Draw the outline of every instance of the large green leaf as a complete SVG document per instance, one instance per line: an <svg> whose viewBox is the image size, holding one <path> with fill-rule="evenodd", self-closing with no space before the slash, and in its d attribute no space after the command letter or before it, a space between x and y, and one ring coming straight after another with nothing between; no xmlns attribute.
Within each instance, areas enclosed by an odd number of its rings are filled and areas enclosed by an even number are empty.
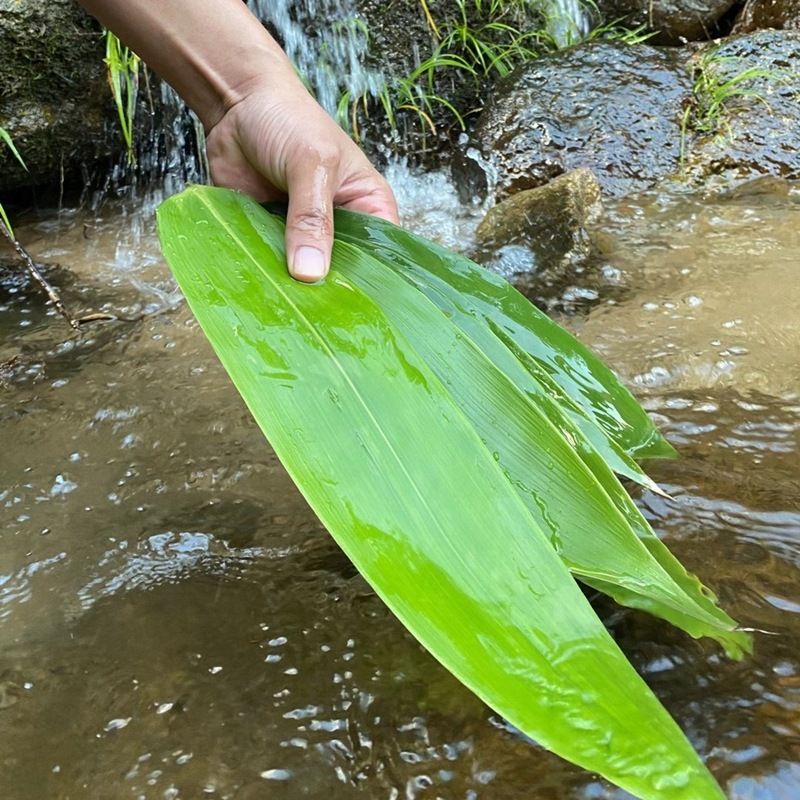
<svg viewBox="0 0 800 800"><path fill-rule="evenodd" d="M439 284L458 290L469 305L470 313L485 319L512 336L518 347L528 353L579 406L591 415L616 444L635 457L674 457L675 453L634 398L600 359L528 301L506 281L463 257L383 220L340 209L336 217L337 236L352 239L386 265L396 265L405 275L418 279L422 287Z"/></svg>
<svg viewBox="0 0 800 800"><path fill-rule="evenodd" d="M614 597L619 602L645 610L672 622L696 637L709 635L722 643L734 658L749 646L748 635L736 630L736 623L713 603L713 595L685 570L658 539L608 467L585 440L566 439L541 407L542 395L537 396L538 403L520 389L459 326L442 324L440 308L421 297L414 287L357 248L340 241L337 248L339 272L376 301L396 330L403 334L446 387L500 465L541 529L545 531L567 567L585 582ZM452 322L457 315L449 308ZM511 357L518 370L523 368Z"/></svg>
<svg viewBox="0 0 800 800"><path fill-rule="evenodd" d="M708 635L718 640L733 658L751 649L750 636L736 629L736 623L716 605L714 594L688 573L655 534L614 475L608 462L618 465L601 438L591 434L600 430L587 416L588 425L574 425L576 417L564 412L577 405L556 388L550 374L517 344L515 338L482 314L474 314L475 294L482 295L483 269L472 264L471 275L462 280L463 291L425 271L430 260L415 237L415 262L398 234L388 265L431 300L511 383L504 397L489 402L481 395L492 383L473 380L477 367L455 366L450 355L442 364L448 385L454 385L457 400L467 412L484 440L502 456L502 466L540 524L557 530L557 548L568 567L581 580L624 604L661 616L696 637ZM383 268L373 282L372 294L407 336L419 335L416 348L435 347L426 334L402 327L409 314L397 302L404 290ZM382 221L349 212L338 212L339 235L345 242L376 241L376 232L395 229ZM506 396L513 390L524 392L533 403ZM350 257L341 263L346 275L356 262ZM559 438L542 429L548 423L560 433ZM435 351L425 355L430 365L437 363ZM366 251L386 255L385 249L365 247ZM361 237L353 233L353 223L361 225ZM547 419L537 424L533 419L538 413ZM638 549L631 540L637 536L642 542ZM567 503L554 502L561 492ZM570 344L574 350L583 350L582 345ZM434 253L434 260L442 258L441 251ZM375 275L375 266L365 275Z"/></svg>
<svg viewBox="0 0 800 800"><path fill-rule="evenodd" d="M242 196L220 189L192 188L159 208L159 229L166 256L203 329L275 451L324 524L383 600L427 649L471 689L519 729L566 758L604 776L645 800L719 800L724 796L678 728L610 638L553 548L550 533L542 530L508 480L503 469L432 369L371 298L337 267L353 253L336 246L333 271L322 285L310 286L291 281L285 269L282 222Z"/></svg>

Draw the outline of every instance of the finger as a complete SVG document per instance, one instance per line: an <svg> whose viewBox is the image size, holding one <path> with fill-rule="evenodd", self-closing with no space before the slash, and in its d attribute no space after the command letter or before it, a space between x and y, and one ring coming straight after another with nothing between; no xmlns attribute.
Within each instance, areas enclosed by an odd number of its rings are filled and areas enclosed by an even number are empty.
<svg viewBox="0 0 800 800"><path fill-rule="evenodd" d="M341 203L341 207L380 217L399 225L399 217L396 199L390 186L376 171L366 186L359 186L360 191L356 193L350 192L346 201Z"/></svg>
<svg viewBox="0 0 800 800"><path fill-rule="evenodd" d="M286 246L289 272L295 279L306 282L312 282L322 278L328 273L333 240L333 188L336 182L336 166L318 157L300 165L295 173L289 176L288 187L289 201L286 228Z"/></svg>

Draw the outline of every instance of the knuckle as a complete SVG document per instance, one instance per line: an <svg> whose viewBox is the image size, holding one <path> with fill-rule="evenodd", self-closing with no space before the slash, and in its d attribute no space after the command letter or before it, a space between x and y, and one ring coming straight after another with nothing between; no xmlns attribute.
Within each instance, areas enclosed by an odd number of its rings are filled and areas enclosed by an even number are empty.
<svg viewBox="0 0 800 800"><path fill-rule="evenodd" d="M297 164L307 170L311 164L315 169L336 170L341 162L341 153L337 147L323 143L315 143L299 147L297 154Z"/></svg>
<svg viewBox="0 0 800 800"><path fill-rule="evenodd" d="M303 233L313 234L320 237L326 237L332 235L333 229L332 222L329 215L323 209L307 209L294 214L290 225L296 230Z"/></svg>
<svg viewBox="0 0 800 800"><path fill-rule="evenodd" d="M341 155L339 151L335 149L329 149L325 148L317 153L318 162L321 167L327 170L334 170L338 168L341 159Z"/></svg>

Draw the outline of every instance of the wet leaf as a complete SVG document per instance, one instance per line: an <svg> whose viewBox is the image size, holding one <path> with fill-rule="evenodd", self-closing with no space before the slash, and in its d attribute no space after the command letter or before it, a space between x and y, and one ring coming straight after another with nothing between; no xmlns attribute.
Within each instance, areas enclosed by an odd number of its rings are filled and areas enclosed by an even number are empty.
<svg viewBox="0 0 800 800"><path fill-rule="evenodd" d="M614 475L613 469L653 489L648 477L632 472L640 469L600 427L580 403L591 405L583 394L571 399L557 380L569 385L564 365L581 358L607 383L609 403L620 397L626 398L624 413L643 429L638 439L654 441L659 435L649 419L628 409L632 396L591 352L560 327L548 334L554 351L534 358L523 346L532 339L528 330L520 338L517 325L501 321L505 305L492 309L487 288L503 280L472 263L376 218L341 211L337 212L337 236L381 261L363 272L366 288L435 368L438 344L427 335L433 322L405 324L420 304L380 267L387 266L430 299L485 358L458 365L450 352L441 362L440 374L483 438L501 457L503 468L542 527L553 531L554 542L566 565L581 580L623 604L661 616L695 637L709 636L719 641L734 659L751 650L750 636L736 629L736 623L716 605L716 597L694 576L689 574L655 534ZM358 259L352 251L340 268L349 276ZM507 377L501 392L495 388L500 378L487 374L493 366ZM513 297L517 317L523 316L522 302ZM507 298L519 293L508 285ZM455 262L452 271L445 268L448 260ZM532 318L541 314L531 305ZM563 345L567 354L554 352ZM405 306L399 299L411 297Z"/></svg>
<svg viewBox="0 0 800 800"><path fill-rule="evenodd" d="M552 532L542 528L450 390L393 319L367 294L365 271L380 265L340 244L335 247L333 272L321 286L296 283L286 273L282 221L243 196L221 189L193 188L166 202L159 210L159 231L166 256L198 320L243 398L286 468L328 530L399 619L441 663L513 725L553 751L647 800L720 800L724 796L684 736L611 639L555 550ZM485 358L440 311L436 329L428 332L454 358ZM436 310L420 292L419 321ZM557 488L545 503L568 504L571 500ZM508 377L496 370L487 372L506 388Z"/></svg>
<svg viewBox="0 0 800 800"><path fill-rule="evenodd" d="M632 395L601 360L572 336L529 302L505 280L461 256L378 218L339 210L336 219L337 236L356 241L360 247L419 283L423 291L437 290L451 296L453 288L457 291L469 314L491 323L499 331L512 337L517 347L526 354L586 413L595 421L613 442L632 457L675 457L675 451L663 437Z"/></svg>

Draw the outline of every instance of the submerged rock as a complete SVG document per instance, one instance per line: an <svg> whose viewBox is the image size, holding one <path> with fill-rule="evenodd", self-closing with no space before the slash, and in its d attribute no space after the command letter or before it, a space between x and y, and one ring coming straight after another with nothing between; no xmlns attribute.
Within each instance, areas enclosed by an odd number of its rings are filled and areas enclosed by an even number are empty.
<svg viewBox="0 0 800 800"><path fill-rule="evenodd" d="M727 200L738 201L746 199L752 201L762 200L766 202L772 202L789 198L792 190L792 185L790 181L776 176L764 175L747 180L731 189L726 189L718 193L718 200Z"/></svg>
<svg viewBox="0 0 800 800"><path fill-rule="evenodd" d="M749 0L735 23L734 33L744 33L766 28L800 30L800 0Z"/></svg>
<svg viewBox="0 0 800 800"><path fill-rule="evenodd" d="M617 196L649 187L679 168L682 109L691 96L692 81L690 71L674 51L604 42L593 42L545 56L518 69L500 86L482 114L474 134L475 147L496 172L495 194L501 198L522 190L536 187L569 170L585 166L595 173L605 194ZM487 189L488 182L484 174L475 174L475 160L463 159L453 167L461 190L467 196Z"/></svg>
<svg viewBox="0 0 800 800"><path fill-rule="evenodd" d="M496 205L489 211L477 229L475 258L506 277L531 299L546 307L572 311L597 299L601 291L610 288L614 281L602 270L590 229L602 213L600 185L595 175L588 169L578 169L557 177L543 186L519 192Z"/></svg>
<svg viewBox="0 0 800 800"><path fill-rule="evenodd" d="M716 37L725 32L725 16L737 4L737 0L599 0L598 7L604 19L610 21L622 18L625 27L636 27L642 25L655 34L650 41L659 44L679 44L683 42L706 40Z"/></svg>
<svg viewBox="0 0 800 800"><path fill-rule="evenodd" d="M789 179L800 179L800 32L765 30L729 39L716 49L709 67L714 70L716 83L726 83L754 67L765 73L742 82L740 87L744 93L731 96L724 102L721 116L713 133L699 135L688 144L687 168L697 179L704 180L713 175L721 175L728 181L738 181L761 175L774 175Z"/></svg>
<svg viewBox="0 0 800 800"><path fill-rule="evenodd" d="M560 176L543 186L517 193L490 209L476 231L477 246L484 251L494 251L509 245L525 247L533 253L539 270L551 270L560 266L565 262L585 257L592 247L586 225L596 220L601 211L599 182L589 169L578 169Z"/></svg>

